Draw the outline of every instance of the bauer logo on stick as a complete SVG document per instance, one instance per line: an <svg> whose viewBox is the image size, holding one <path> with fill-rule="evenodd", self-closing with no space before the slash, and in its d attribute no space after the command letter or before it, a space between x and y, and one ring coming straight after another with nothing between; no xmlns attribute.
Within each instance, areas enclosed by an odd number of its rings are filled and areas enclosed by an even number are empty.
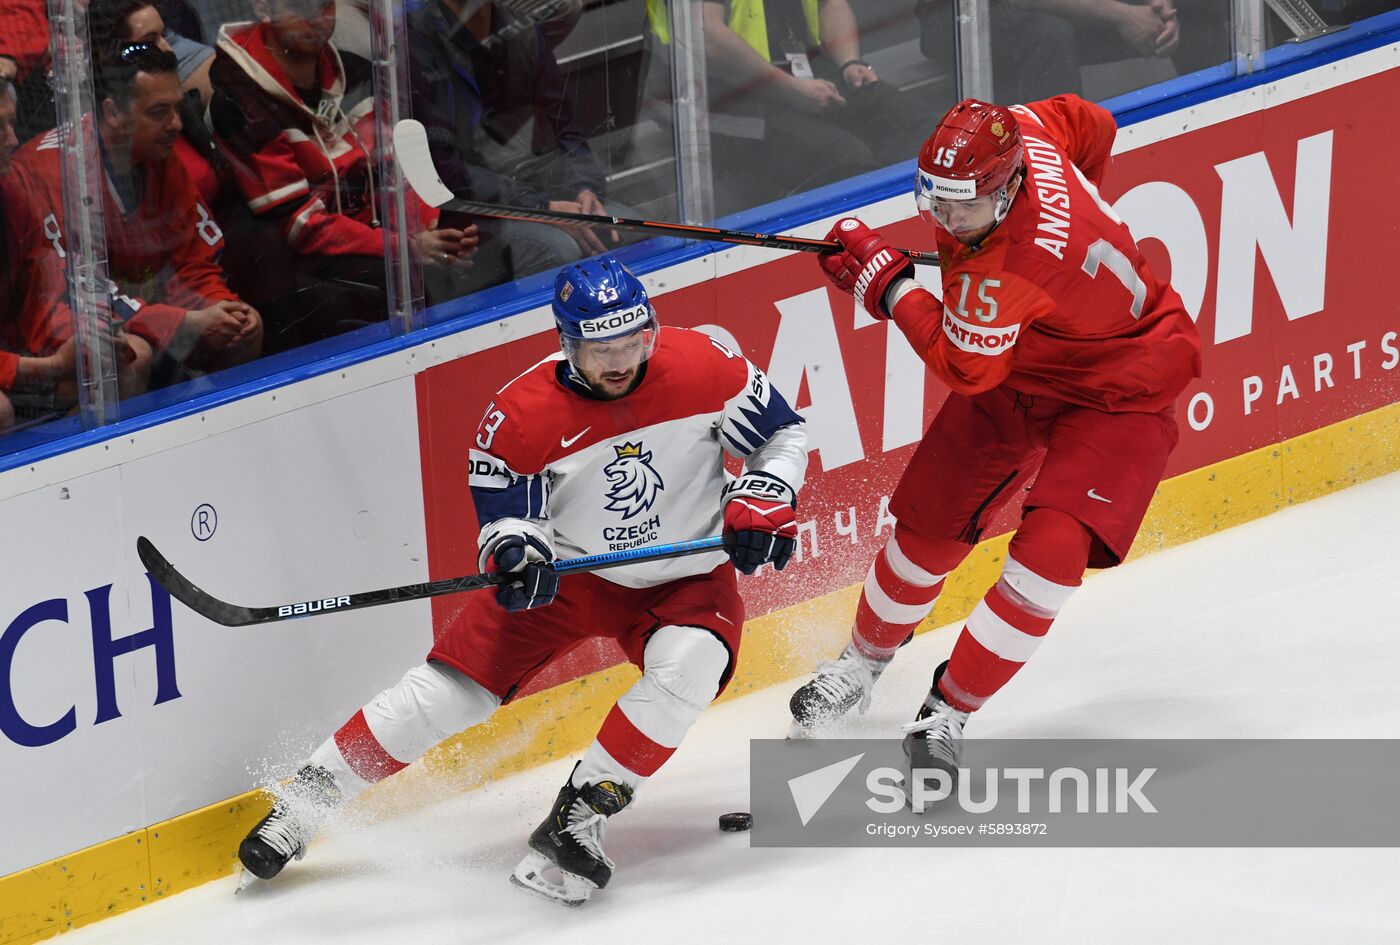
<svg viewBox="0 0 1400 945"><path fill-rule="evenodd" d="M309 615L323 612L349 605L351 601L349 596L343 596L279 606L277 615L281 617Z"/></svg>

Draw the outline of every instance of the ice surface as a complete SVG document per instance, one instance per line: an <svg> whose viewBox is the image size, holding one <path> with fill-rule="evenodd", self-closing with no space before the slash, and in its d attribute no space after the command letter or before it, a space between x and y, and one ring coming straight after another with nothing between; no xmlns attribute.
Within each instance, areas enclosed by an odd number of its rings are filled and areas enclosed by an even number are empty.
<svg viewBox="0 0 1400 945"><path fill-rule="evenodd" d="M1400 889L1400 855L1394 850L1304 849L975 849L751 850L745 835L719 832L718 814L747 808L747 737L781 737L788 726L786 684L709 709L676 755L608 830L608 851L619 867L611 885L580 909L567 909L511 887L507 878L572 763L562 761L388 819L349 814L280 877L234 898L235 876L62 936L63 945L256 943L262 945L591 942L742 943L924 942L972 945L1224 942L1400 942L1400 915L1388 890ZM1032 663L969 724L970 737L1395 737L1400 734L1400 474L1384 478L1094 577L1071 601ZM932 669L951 650L957 627L925 634L904 650L877 686L871 712L844 725L844 735L894 736L924 695ZM395 785L373 806L392 807Z"/></svg>

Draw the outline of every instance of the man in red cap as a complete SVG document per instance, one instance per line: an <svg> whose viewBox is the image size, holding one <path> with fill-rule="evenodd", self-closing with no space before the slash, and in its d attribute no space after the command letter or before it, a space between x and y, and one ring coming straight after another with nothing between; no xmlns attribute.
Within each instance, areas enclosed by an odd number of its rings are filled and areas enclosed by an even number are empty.
<svg viewBox="0 0 1400 945"><path fill-rule="evenodd" d="M1000 579L973 612L907 731L905 749L913 768L940 768L956 779L963 724L1029 660L1088 567L1111 568L1126 556L1178 438L1174 402L1190 380L1200 375L1200 338L1176 291L1153 275L1124 223L1098 193L1117 127L1110 113L1073 95L1008 108L966 99L947 112L920 152L916 199L921 215L935 226L942 279L942 301L916 283L914 265L859 219L842 219L828 235L844 248L820 257L826 276L877 318L892 318L950 393L899 482L890 506L899 523L867 574L850 644L836 662L823 664L790 701L798 725L814 727L868 702L874 681L931 610L946 577L974 547L993 514L1034 479Z"/></svg>

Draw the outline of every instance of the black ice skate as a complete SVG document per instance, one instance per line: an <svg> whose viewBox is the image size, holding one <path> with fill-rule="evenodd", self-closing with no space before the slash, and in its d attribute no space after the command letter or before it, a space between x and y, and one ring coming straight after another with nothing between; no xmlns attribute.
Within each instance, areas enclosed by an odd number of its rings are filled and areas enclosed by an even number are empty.
<svg viewBox="0 0 1400 945"><path fill-rule="evenodd" d="M950 793L956 791L962 744L962 730L970 713L955 708L942 699L938 686L939 681L947 666L946 660L936 671L930 691L913 722L904 726L905 735L903 747L907 762L905 783L910 803L914 804L913 771L934 769L947 772ZM915 808L916 813L924 812Z"/></svg>
<svg viewBox="0 0 1400 945"><path fill-rule="evenodd" d="M242 890L256 878L265 880L273 878L294 858L299 860L304 856L306 847L331 811L340 803L340 793L330 772L319 766L307 765L300 769L268 815L260 821L240 844L238 856L245 869L238 891Z"/></svg>
<svg viewBox="0 0 1400 945"><path fill-rule="evenodd" d="M862 714L868 708L874 683L890 662L869 659L860 653L853 643L848 645L838 659L819 664L813 679L794 692L790 700L790 710L795 722L788 737L801 737L811 729L833 721L857 706Z"/></svg>
<svg viewBox="0 0 1400 945"><path fill-rule="evenodd" d="M611 877L614 864L603 851L602 842L606 819L630 804L633 793L629 786L606 781L575 789L570 778L561 790L548 817L529 837L530 852L512 873L512 883L568 905L580 905L588 899L594 889L605 888ZM556 883L544 875L552 867L558 870L562 880Z"/></svg>

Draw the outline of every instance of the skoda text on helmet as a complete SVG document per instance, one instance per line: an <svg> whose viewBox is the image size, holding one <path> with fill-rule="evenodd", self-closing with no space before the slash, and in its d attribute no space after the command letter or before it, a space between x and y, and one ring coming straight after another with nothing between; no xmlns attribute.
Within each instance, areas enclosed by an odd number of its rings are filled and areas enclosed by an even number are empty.
<svg viewBox="0 0 1400 945"><path fill-rule="evenodd" d="M654 351L659 334L659 324L642 283L622 264L608 255L565 266L556 277L552 306L563 352L575 377L591 385L601 376L638 368Z"/></svg>
<svg viewBox="0 0 1400 945"><path fill-rule="evenodd" d="M955 235L993 228L1005 218L1014 195L1010 186L1012 178L1023 165L1024 147L1017 119L1009 109L968 98L951 108L922 147L919 157L916 201L922 217Z"/></svg>

